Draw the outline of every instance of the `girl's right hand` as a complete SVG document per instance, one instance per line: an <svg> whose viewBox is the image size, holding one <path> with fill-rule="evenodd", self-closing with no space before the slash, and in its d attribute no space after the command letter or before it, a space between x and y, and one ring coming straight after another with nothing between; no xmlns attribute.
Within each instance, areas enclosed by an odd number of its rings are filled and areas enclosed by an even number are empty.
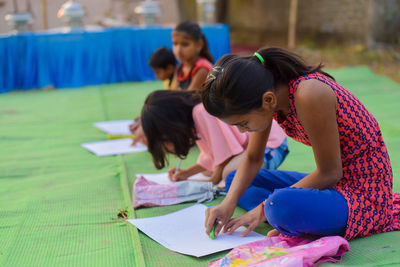
<svg viewBox="0 0 400 267"><path fill-rule="evenodd" d="M174 167L168 171L168 176L170 180L174 182L179 181L187 180L188 179L190 175L189 176L186 170L178 170L176 173L176 168Z"/></svg>
<svg viewBox="0 0 400 267"><path fill-rule="evenodd" d="M236 206L225 199L221 204L207 208L206 213L205 226L206 230L206 234L209 235L212 228L215 224L215 228L214 232L215 236L218 236L218 234L222 229L225 225L225 224L229 222L234 212L235 207Z"/></svg>

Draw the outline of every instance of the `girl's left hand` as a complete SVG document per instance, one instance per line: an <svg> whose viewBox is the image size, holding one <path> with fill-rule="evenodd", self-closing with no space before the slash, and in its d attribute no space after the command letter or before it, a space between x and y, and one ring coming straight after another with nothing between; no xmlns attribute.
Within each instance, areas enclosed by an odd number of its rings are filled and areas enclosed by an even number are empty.
<svg viewBox="0 0 400 267"><path fill-rule="evenodd" d="M141 124L137 126L133 132L133 137L134 135L132 146L136 145L137 142L140 142L146 145L147 145L147 140L142 127Z"/></svg>
<svg viewBox="0 0 400 267"><path fill-rule="evenodd" d="M213 172L209 180L210 181L215 185L219 184L222 179L222 176L218 174L220 173Z"/></svg>
<svg viewBox="0 0 400 267"><path fill-rule="evenodd" d="M235 230L241 226L245 226L246 225L248 226L246 230L239 236L243 237L248 235L253 229L266 220L265 216L260 216L264 213L260 210L263 208L262 205L258 205L258 206L243 215L230 220L225 226L223 231L229 234L232 234Z"/></svg>
<svg viewBox="0 0 400 267"><path fill-rule="evenodd" d="M137 117L133 120L132 124L129 125L129 129L132 134L134 134L138 127L142 125L141 124L140 117L139 116Z"/></svg>

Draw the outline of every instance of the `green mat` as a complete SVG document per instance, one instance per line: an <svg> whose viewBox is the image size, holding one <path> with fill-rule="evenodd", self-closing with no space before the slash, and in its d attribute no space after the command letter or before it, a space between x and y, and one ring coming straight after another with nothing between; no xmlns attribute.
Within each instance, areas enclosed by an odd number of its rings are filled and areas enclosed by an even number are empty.
<svg viewBox="0 0 400 267"><path fill-rule="evenodd" d="M70 90L18 92L0 95L0 266L207 266L209 260L220 257L226 252L200 258L191 257L172 252L159 245L132 226L122 222L117 215L120 210L127 210L131 219L166 214L189 206L193 203L164 207L133 210L130 206L132 185L134 181L135 173L154 172L150 155L146 152L112 157L97 157L80 147L81 143L105 139L105 134L93 127L92 122L108 120L128 119L138 114L144 99L148 93L163 86L156 82L107 85ZM330 70L338 81L358 96L379 121L392 163L394 175L394 190L400 192L400 125L399 114L400 86L385 77L376 76L364 67ZM391 232L350 241L351 250L344 257L339 266L400 266L400 232ZM312 150L289 139L290 155L280 169L310 172L314 167ZM198 152L194 149L182 167L188 166L195 162ZM265 224L258 227L257 231L265 234L270 228ZM237 208L236 215L242 214L243 210ZM171 164L176 164L176 159L171 157ZM218 203L222 199L217 199L210 204ZM329 266L334 264L327 263L320 266Z"/></svg>

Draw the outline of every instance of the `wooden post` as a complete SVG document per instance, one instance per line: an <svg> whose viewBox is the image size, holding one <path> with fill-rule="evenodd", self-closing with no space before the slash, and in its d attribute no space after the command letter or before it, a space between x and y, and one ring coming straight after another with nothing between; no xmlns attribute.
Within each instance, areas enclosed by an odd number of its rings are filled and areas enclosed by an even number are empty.
<svg viewBox="0 0 400 267"><path fill-rule="evenodd" d="M48 28L47 11L47 2L46 0L42 0L42 8L43 22L43 26L44 30L47 30Z"/></svg>
<svg viewBox="0 0 400 267"><path fill-rule="evenodd" d="M14 10L13 13L18 13L19 11L18 7L17 0L13 0L13 6Z"/></svg>
<svg viewBox="0 0 400 267"><path fill-rule="evenodd" d="M296 34L297 14L298 0L292 0L290 1L289 16L288 35L288 47L289 49L293 49L295 48Z"/></svg>
<svg viewBox="0 0 400 267"><path fill-rule="evenodd" d="M228 0L217 0L215 6L216 4L216 22L219 23L226 23L227 14L229 2Z"/></svg>

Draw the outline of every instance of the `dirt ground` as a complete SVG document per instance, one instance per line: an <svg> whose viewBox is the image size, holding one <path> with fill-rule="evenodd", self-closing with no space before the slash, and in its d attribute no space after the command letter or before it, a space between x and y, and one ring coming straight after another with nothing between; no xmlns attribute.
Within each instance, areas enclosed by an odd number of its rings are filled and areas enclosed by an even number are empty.
<svg viewBox="0 0 400 267"><path fill-rule="evenodd" d="M299 46L295 51L300 54L309 61L314 64L322 61L325 67L331 68L343 66L368 65L376 74L386 75L395 81L400 82L400 48L389 47L373 49L367 49L360 45L353 45L355 46L339 47L340 46L332 47L312 48L305 46Z"/></svg>
<svg viewBox="0 0 400 267"><path fill-rule="evenodd" d="M297 46L294 51L302 56L305 60L311 64L319 64L321 61L326 68L334 68L344 66L368 65L376 74L385 75L396 82L400 82L400 46L396 47L384 47L372 49L367 49L361 45L343 46L332 45L324 46L318 46L314 44L303 43ZM257 50L257 49L263 45L250 45L232 44L232 53L248 54Z"/></svg>

